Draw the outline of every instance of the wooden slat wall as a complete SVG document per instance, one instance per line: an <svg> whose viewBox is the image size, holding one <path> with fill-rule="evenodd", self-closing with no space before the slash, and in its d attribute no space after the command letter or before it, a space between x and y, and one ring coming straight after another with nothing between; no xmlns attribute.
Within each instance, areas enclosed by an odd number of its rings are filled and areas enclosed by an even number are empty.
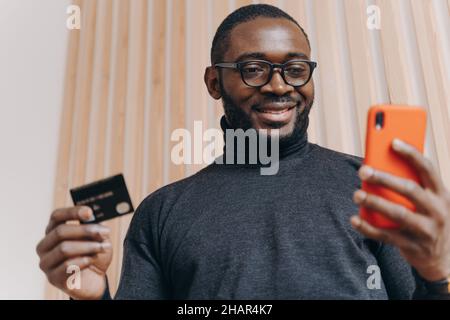
<svg viewBox="0 0 450 320"><path fill-rule="evenodd" d="M153 10L151 15L152 41L149 52L149 59L151 63L151 70L149 75L147 75L148 83L146 87L149 92L148 102L146 106L147 114L146 121L148 132L146 136L148 152L147 161L148 175L144 177L147 183L147 193L152 192L164 184L163 178L164 158L162 151L164 140L164 124L166 81L166 60L170 60L166 58L167 44L165 40L167 36L166 23L167 9L167 5L166 1L151 0Z"/></svg>
<svg viewBox="0 0 450 320"><path fill-rule="evenodd" d="M108 133L109 137L108 144L107 163L108 167L107 172L107 176L121 172L124 172L125 156L125 138L127 106L127 92L129 60L130 26L130 0L114 0L115 12L114 20L115 18L116 27L114 36L116 37L113 47L113 65L112 92L110 124ZM112 230L111 236L114 248L118 248L115 252L115 256L110 267L108 274L113 289L117 282L117 276L120 270L120 259L122 255L122 248L121 225L124 221L114 220L107 223ZM127 181L130 178L125 174Z"/></svg>
<svg viewBox="0 0 450 320"><path fill-rule="evenodd" d="M133 201L136 206L149 194L164 185L195 173L205 165L174 165L170 160L170 151L175 142L170 141L171 132L178 128L186 128L193 133L194 121L202 121L204 128L219 127L222 105L209 97L203 83L203 72L209 61L210 47L216 28L231 10L252 3L267 3L279 6L296 18L309 34L315 60L320 64L315 76L316 97L311 116L309 135L311 141L344 152L363 156L367 109L375 103L404 103L423 106L430 113L426 153L438 168L446 183L450 187L450 57L449 0L420 1L416 0L319 0L73 0L82 9L82 30L70 32L67 56L67 64L54 203L56 207L70 206L69 188L121 172L124 173ZM131 216L106 223L112 228L115 255L108 274L113 293L118 285L122 256L122 244ZM378 5L381 10L382 30L367 30L367 5ZM53 299L65 298L58 290L48 286L46 297Z"/></svg>
<svg viewBox="0 0 450 320"><path fill-rule="evenodd" d="M417 40L420 59L420 67L422 71L423 79L425 105L429 112L429 131L431 132L429 136L433 137L432 141L435 147L435 157L442 176L446 177L450 177L450 167L448 163L450 152L450 107L448 97L446 101L445 95L448 91L450 80L448 80L450 70L443 74L439 61L439 53L443 51L440 47L440 41L436 41L436 38L429 36L436 32L434 21L434 15L432 7L422 2L416 3L411 7L415 29L417 36ZM448 79L442 81L441 75L446 75ZM446 36L449 37L449 31L447 30ZM434 47L438 50L429 50Z"/></svg>
<svg viewBox="0 0 450 320"><path fill-rule="evenodd" d="M186 51L186 7L192 4L187 0L168 0L169 3L172 2L171 10L169 14L168 20L171 30L169 58L168 70L170 78L169 84L170 84L169 94L166 106L169 126L165 128L169 130L165 137L170 137L171 133L178 128L184 128L186 124L185 117L185 105L186 91L191 89L186 86L185 78L186 78L186 61L185 57ZM166 183L172 182L179 179L185 175L185 167L173 164L170 160L165 161L169 164L169 175L165 182ZM170 149L165 154L167 157L170 153ZM165 146L172 145L171 143L166 143Z"/></svg>

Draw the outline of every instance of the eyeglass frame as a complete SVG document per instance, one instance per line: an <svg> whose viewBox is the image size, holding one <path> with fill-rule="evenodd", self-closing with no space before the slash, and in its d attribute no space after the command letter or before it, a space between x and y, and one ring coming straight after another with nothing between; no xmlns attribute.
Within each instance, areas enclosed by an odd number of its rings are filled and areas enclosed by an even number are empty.
<svg viewBox="0 0 450 320"><path fill-rule="evenodd" d="M280 75L281 75L285 83L295 88L299 88L304 86L309 83L313 75L314 70L317 68L318 63L314 61L299 59L291 60L282 64L272 63L268 61L264 60L253 60L238 62L223 62L214 64L214 68L222 68L235 69L239 70L242 80L247 86L255 88L260 88L268 84L272 79L274 73L274 69L281 69ZM270 66L270 70L267 82L262 85L255 86L248 84L244 78L242 67L244 64L255 63L255 62L264 63L268 64ZM294 62L302 62L307 63L310 69L310 73L308 78L303 85L296 86L292 85L286 80L285 76L285 72L284 68L289 64Z"/></svg>

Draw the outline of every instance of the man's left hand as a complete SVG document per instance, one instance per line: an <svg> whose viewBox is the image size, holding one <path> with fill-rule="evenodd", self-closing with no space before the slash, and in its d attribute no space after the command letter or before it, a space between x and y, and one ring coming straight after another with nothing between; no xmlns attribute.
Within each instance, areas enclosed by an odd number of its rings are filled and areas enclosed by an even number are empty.
<svg viewBox="0 0 450 320"><path fill-rule="evenodd" d="M376 211L399 225L399 229L383 229L372 226L358 216L353 216L351 220L352 226L364 235L375 240L391 244L399 248L401 254L416 270L423 278L429 281L439 281L450 277L450 194L446 187L429 160L422 155L416 148L395 138L393 145L393 149L416 169L420 179L420 185L414 181L398 177L385 172L376 170L365 165L360 168L359 173L360 178L369 183L379 185L394 191L408 198L416 207L416 213L403 206L387 200L379 196L360 190L355 191L353 200L357 204Z"/></svg>

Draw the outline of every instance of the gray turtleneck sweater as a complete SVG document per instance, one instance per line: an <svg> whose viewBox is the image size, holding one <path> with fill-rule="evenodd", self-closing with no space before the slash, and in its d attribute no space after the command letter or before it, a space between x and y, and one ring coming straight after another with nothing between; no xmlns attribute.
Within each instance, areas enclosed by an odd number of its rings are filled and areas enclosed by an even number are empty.
<svg viewBox="0 0 450 320"><path fill-rule="evenodd" d="M352 200L353 192L361 186L357 171L362 163L361 158L337 152L308 142L306 136L295 144L281 150L279 170L275 176L261 176L259 165L224 165L212 164L194 175L160 189L147 197L137 208L124 243L124 253L121 279L116 298L123 299L411 299L416 287L411 268L403 259L395 248L365 238L351 227L349 220L359 210Z"/></svg>

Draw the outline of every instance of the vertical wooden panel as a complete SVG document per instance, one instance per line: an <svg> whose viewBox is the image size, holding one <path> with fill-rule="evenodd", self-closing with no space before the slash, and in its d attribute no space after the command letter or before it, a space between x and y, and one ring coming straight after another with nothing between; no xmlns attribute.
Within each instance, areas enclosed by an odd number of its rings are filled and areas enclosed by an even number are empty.
<svg viewBox="0 0 450 320"><path fill-rule="evenodd" d="M109 103L109 96L111 76L111 57L113 6L111 1L107 0L98 0L97 25L95 37L95 57L93 69L94 76L92 86L92 105L89 134L89 146L87 162L87 182L91 182L103 178L107 175L106 168L106 163L108 158L107 151L107 135ZM114 256L119 249L114 248L115 251Z"/></svg>
<svg viewBox="0 0 450 320"><path fill-rule="evenodd" d="M428 11L431 16L433 27L435 31L436 37L435 47L437 48L437 62L439 62L439 79L442 83L444 88L444 99L445 99L443 112L446 117L447 129L450 130L450 90L448 90L450 83L450 16L445 13L450 10L443 0L433 0L432 5L432 10Z"/></svg>
<svg viewBox="0 0 450 320"><path fill-rule="evenodd" d="M114 63L116 68L113 83L112 119L111 126L113 128L110 132L110 141L111 145L109 159L109 175L124 172L125 131L126 99L127 90L128 64L129 32L129 18L130 4L129 0L121 0L114 4L118 6L118 24L116 37L117 39L115 50L115 59ZM116 219L105 223L112 229L111 237L115 251L111 265L108 271L108 277L110 281L111 290L114 294L118 286L119 272L121 266L122 246L120 230L120 220Z"/></svg>
<svg viewBox="0 0 450 320"><path fill-rule="evenodd" d="M170 136L174 129L185 128L185 83L186 69L184 57L185 53L185 24L186 0L173 0L173 6L171 14L171 23L172 27L170 59L170 77L171 81L170 94L170 109L169 132L167 133L169 137L168 141L170 141ZM172 162L170 158L170 150L174 143L169 143L170 147L168 150L169 172L169 183L180 179L184 177L185 168L181 165L177 165Z"/></svg>
<svg viewBox="0 0 450 320"><path fill-rule="evenodd" d="M379 0L377 1L382 13L382 21L381 36L383 48L383 55L385 63L385 70L389 89L390 103L397 104L401 104L408 101L409 79L406 78L406 68L405 61L403 58L405 49L403 45L404 43L400 35L398 20L398 13L394 12L395 2L384 0Z"/></svg>
<svg viewBox="0 0 450 320"><path fill-rule="evenodd" d="M231 6L230 1L216 0L209 0L212 2L213 6L213 26L214 32L227 16L234 10Z"/></svg>
<svg viewBox="0 0 450 320"><path fill-rule="evenodd" d="M284 0L282 9L284 10L295 19L297 20L297 21L304 30L305 28L305 32L308 33L309 26L309 22L306 13L306 7L305 0Z"/></svg>
<svg viewBox="0 0 450 320"><path fill-rule="evenodd" d="M444 2L433 0L433 10L428 11L429 16L433 25L435 31L436 37L434 44L436 48L437 58L435 60L439 77L439 85L440 91L443 95L441 102L441 113L444 117L445 131L447 138L447 154L448 160L442 163L444 167L442 171L444 180L448 188L450 188L450 90L447 89L450 87L450 15L446 14L446 12L450 12L450 6L447 6L447 10ZM442 147L438 144L439 147Z"/></svg>
<svg viewBox="0 0 450 320"><path fill-rule="evenodd" d="M312 45L315 40L315 35L313 27L314 23L312 23L313 17L307 15L306 0L285 0L279 2L278 6L285 11L295 19L305 31ZM320 139L320 121L321 113L319 105L320 105L320 95L316 95L317 99L316 98L315 103L310 113L310 118L308 130L308 137L309 141L314 142L318 142ZM313 79L315 83L316 94L320 89L320 81L317 76L317 70L316 69ZM311 60L315 60L314 56L315 52L314 50L311 50Z"/></svg>
<svg viewBox="0 0 450 320"><path fill-rule="evenodd" d="M395 11L399 12L400 35L404 40L405 51L403 56L407 66L407 78L409 79L408 104L420 106L424 108L428 111L428 102L426 96L424 78L424 71L421 65L417 39L417 35L412 18L412 10L409 0L403 0L396 3L397 7ZM436 148L434 141L433 132L430 127L430 117L428 117L428 121L425 148L425 153L435 165L437 165L436 152Z"/></svg>
<svg viewBox="0 0 450 320"><path fill-rule="evenodd" d="M185 108L186 122L185 127L193 134L195 121L202 121L203 131L209 127L208 114L208 93L203 80L204 70L209 64L208 52L210 47L208 39L207 0L189 0L189 5L187 6L186 27L186 54L185 58L186 74L185 90L186 94ZM202 153L202 137L197 137L191 151L191 158L192 164L186 166L186 175L188 176L204 167L204 164L194 164L195 160L194 153ZM195 145L198 148L194 149Z"/></svg>
<svg viewBox="0 0 450 320"><path fill-rule="evenodd" d="M383 55L382 42L381 40L380 31L376 29L368 31L369 44L369 48L371 55L371 64L373 67L374 74L373 75L373 80L375 84L374 89L371 85L371 97L376 97L374 99L376 103L390 103L389 92L386 78L385 69L385 64ZM376 0L365 0L366 10L370 6L377 6L378 9ZM383 15L380 11L381 17L381 27L383 27ZM370 14L374 14L371 11Z"/></svg>
<svg viewBox="0 0 450 320"><path fill-rule="evenodd" d="M94 65L93 76L92 109L90 127L89 147L87 169L87 181L94 181L103 178L105 174L106 151L109 92L110 81L112 28L112 2L109 0L99 0L97 16L97 28Z"/></svg>
<svg viewBox="0 0 450 320"><path fill-rule="evenodd" d="M360 155L362 155L362 151L365 147L365 141L367 112L370 106L376 103L376 88L373 58L370 46L369 33L379 32L376 30L369 30L366 25L367 21L366 9L367 7L364 1L347 1L344 3L345 7L348 40L351 63L351 72L353 79L353 91L355 99L355 112L357 117L360 148Z"/></svg>
<svg viewBox="0 0 450 320"><path fill-rule="evenodd" d="M343 83L344 79L343 75L350 70L345 69L342 63L343 55L341 51L339 39L336 28L338 23L333 2L327 0L319 3L314 2L314 10L316 17L318 61L320 65L319 71L322 88L322 97L323 104L320 106L326 116L325 120L327 145L334 149L346 152L352 151L353 142L350 138L353 130L349 130L353 124L349 124L346 119L348 113L347 96L343 94L346 88Z"/></svg>
<svg viewBox="0 0 450 320"><path fill-rule="evenodd" d="M320 60L318 56L318 32L314 2L313 0L304 0L303 7L304 11L303 18L306 23L307 30L305 30L308 34L311 47L311 60L319 62L317 69L313 75L313 79L315 87L315 101L310 116L310 126L308 130L309 136L309 140L312 142L327 145L327 138L325 122L325 111L323 107L323 92L321 66Z"/></svg>
<svg viewBox="0 0 450 320"><path fill-rule="evenodd" d="M145 0L135 0L131 2L130 17L130 25L129 36L130 34L128 73L127 93L126 116L125 155L125 171L127 179L127 183L133 203L140 203L142 200L142 173L144 154L144 114L145 102L147 50L148 10L148 2ZM132 216L128 215L120 219L120 225L121 243L126 235Z"/></svg>
<svg viewBox="0 0 450 320"><path fill-rule="evenodd" d="M280 7L280 5L279 0L258 0L253 3L266 4L275 6Z"/></svg>
<svg viewBox="0 0 450 320"><path fill-rule="evenodd" d="M238 8L252 4L253 4L253 0L235 0L235 9L239 9Z"/></svg>
<svg viewBox="0 0 450 320"><path fill-rule="evenodd" d="M427 12L431 24L434 31L435 37L430 38L434 40L432 43L436 56L433 60L436 73L440 96L440 112L444 119L444 128L447 144L447 160L441 160L441 171L444 183L450 188L450 90L448 90L450 83L450 15L448 14L450 11L450 7L443 0L434 0L428 4L433 6ZM436 143L436 148L445 148L445 144L443 145ZM445 152L439 152L442 154ZM441 157L445 159L443 155Z"/></svg>
<svg viewBox="0 0 450 320"><path fill-rule="evenodd" d="M148 187L147 193L150 193L163 185L163 165L164 117L166 72L165 68L167 59L165 55L167 45L166 42L166 31L167 1L153 0L153 14L151 19L153 36L153 45L152 43L153 52L151 64L152 64L152 72L150 81L151 85L152 94L150 98L150 113L148 121L151 125L151 137L149 144L150 163L146 164L149 166Z"/></svg>
<svg viewBox="0 0 450 320"><path fill-rule="evenodd" d="M366 125L359 126L358 118L359 110L356 106L356 102L354 96L354 82L352 70L350 50L348 39L348 31L346 23L346 16L344 6L344 0L336 0L333 1L336 20L336 25L337 41L339 53L338 69L339 80L341 88L340 93L340 97L342 101L342 106L340 110L340 120L348 125L342 127L343 143L342 151L344 152L361 156L363 155L361 139L360 138L360 129Z"/></svg>
<svg viewBox="0 0 450 320"><path fill-rule="evenodd" d="M442 176L448 178L443 181L450 187L450 152L450 134L449 127L450 125L445 112L445 97L444 99L445 85L440 81L440 66L438 62L438 50L431 50L428 48L435 48L438 44L435 37L430 37L430 34L436 34L437 30L434 29L433 21L434 19L431 10L431 2L425 2L415 3L411 7L417 34L418 48L422 67L427 100L428 112L430 128L433 134L433 139L436 146L436 156Z"/></svg>

